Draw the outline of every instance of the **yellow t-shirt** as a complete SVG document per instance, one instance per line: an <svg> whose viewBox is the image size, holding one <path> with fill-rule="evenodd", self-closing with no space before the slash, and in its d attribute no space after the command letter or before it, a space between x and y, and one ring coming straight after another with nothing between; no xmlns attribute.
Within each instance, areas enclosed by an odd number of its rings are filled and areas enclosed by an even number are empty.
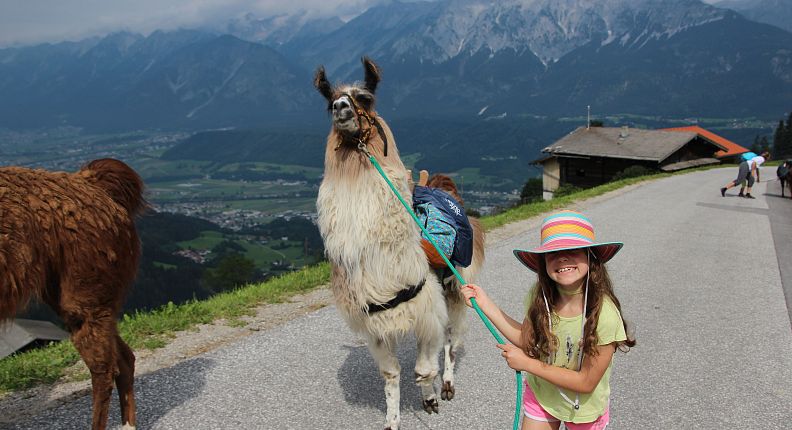
<svg viewBox="0 0 792 430"><path fill-rule="evenodd" d="M580 394L580 407L577 411L570 403L563 399L557 386L539 377L529 374L527 381L540 404L545 410L556 418L565 422L582 423L591 422L603 415L608 404L610 391L609 381L612 365L612 360L602 378L593 392L588 394ZM579 342L581 335L582 314L575 317L567 318L561 317L553 313L553 331L558 339L559 350L555 354L552 365L578 371ZM606 297L603 301L597 327L597 332L599 339L599 346L626 340L626 335L620 313L612 301ZM576 393L564 390L565 394L574 401Z"/></svg>

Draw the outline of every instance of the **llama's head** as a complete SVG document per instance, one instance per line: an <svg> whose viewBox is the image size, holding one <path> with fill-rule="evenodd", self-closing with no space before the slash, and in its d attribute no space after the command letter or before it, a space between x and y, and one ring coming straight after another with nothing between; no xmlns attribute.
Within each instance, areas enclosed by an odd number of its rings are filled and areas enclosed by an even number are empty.
<svg viewBox="0 0 792 430"><path fill-rule="evenodd" d="M361 58L365 73L363 82L350 85L333 86L328 80L323 66L319 67L315 74L314 85L328 102L328 110L332 116L333 126L342 136L348 136L357 137L365 129L371 126L365 119L377 117L374 111L375 91L380 79L379 69L373 61L367 57Z"/></svg>

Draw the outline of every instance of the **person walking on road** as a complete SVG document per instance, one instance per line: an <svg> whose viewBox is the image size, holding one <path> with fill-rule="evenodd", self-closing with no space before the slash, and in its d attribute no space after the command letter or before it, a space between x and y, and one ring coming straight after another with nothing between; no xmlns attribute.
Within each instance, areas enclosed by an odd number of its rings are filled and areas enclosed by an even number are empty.
<svg viewBox="0 0 792 430"><path fill-rule="evenodd" d="M595 243L594 227L585 215L571 211L563 211L545 218L541 231L541 246L528 250L513 250L517 259L537 274L537 282L529 292L527 314L521 323L503 312L477 284L467 284L461 288L469 307L471 298L476 298L478 305L496 327L512 344L497 345L510 368L529 373L524 389L522 430L557 430L563 421L569 430L597 430L606 428L610 418L609 412L610 376L613 356L617 347L625 352L636 343L621 316L621 306L615 295L605 265L622 247L621 242Z"/></svg>
<svg viewBox="0 0 792 430"><path fill-rule="evenodd" d="M736 179L730 182L720 189L722 197L724 197L727 190L740 184L747 179L747 192L744 194L742 187L738 195L738 196L752 199L756 198L751 195L751 190L754 183L754 178L756 178L756 182L760 182L759 166L769 159L769 153L766 151L760 155L749 160L744 161L739 164L738 175Z"/></svg>

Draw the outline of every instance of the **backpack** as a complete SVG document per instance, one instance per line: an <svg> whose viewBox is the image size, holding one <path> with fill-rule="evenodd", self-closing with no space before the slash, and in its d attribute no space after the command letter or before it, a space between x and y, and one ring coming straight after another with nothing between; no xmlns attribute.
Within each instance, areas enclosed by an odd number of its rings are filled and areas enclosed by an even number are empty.
<svg viewBox="0 0 792 430"><path fill-rule="evenodd" d="M758 156L756 153L752 152L748 152L741 154L741 161L749 161L754 158Z"/></svg>
<svg viewBox="0 0 792 430"><path fill-rule="evenodd" d="M413 207L416 215L423 226L449 261L456 266L467 267L471 264L473 250L472 229L462 206L448 193L440 189L416 185L413 194ZM432 268L440 268L445 267L445 262L438 255L432 255L437 253L422 232L422 244Z"/></svg>

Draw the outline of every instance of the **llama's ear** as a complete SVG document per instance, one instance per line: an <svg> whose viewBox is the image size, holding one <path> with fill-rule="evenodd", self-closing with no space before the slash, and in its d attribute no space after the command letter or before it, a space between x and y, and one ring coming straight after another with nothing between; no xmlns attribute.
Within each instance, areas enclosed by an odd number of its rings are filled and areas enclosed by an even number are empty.
<svg viewBox="0 0 792 430"><path fill-rule="evenodd" d="M314 85L317 89L328 101L328 102L332 102L333 92L333 88L326 76L324 67L320 66L317 70L314 77Z"/></svg>
<svg viewBox="0 0 792 430"><path fill-rule="evenodd" d="M380 80L380 72L378 66L368 57L364 56L361 60L363 64L365 71L365 88L373 94L375 93L378 84Z"/></svg>

